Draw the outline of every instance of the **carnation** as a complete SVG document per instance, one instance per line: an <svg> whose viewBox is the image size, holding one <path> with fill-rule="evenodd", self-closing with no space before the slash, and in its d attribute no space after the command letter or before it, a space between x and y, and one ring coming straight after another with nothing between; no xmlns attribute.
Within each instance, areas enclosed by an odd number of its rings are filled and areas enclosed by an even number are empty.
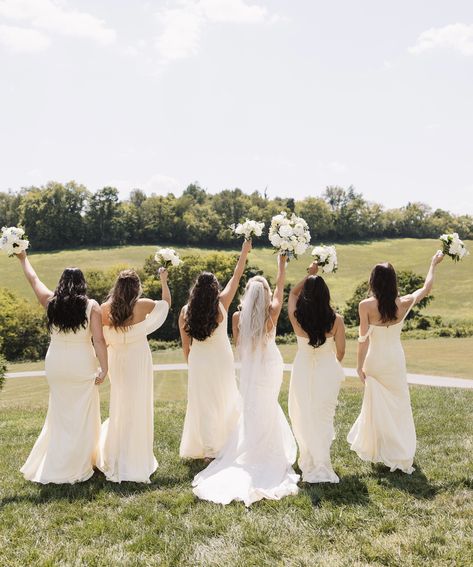
<svg viewBox="0 0 473 567"><path fill-rule="evenodd" d="M179 256L174 249L170 248L162 248L158 249L155 255L155 261L159 264L167 269L172 266L174 267L179 266L182 262Z"/></svg>

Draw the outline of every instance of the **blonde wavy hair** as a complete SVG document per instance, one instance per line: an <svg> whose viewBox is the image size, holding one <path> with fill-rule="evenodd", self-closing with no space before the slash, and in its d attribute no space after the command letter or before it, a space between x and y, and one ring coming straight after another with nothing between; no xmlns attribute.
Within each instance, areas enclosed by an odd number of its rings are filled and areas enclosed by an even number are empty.
<svg viewBox="0 0 473 567"><path fill-rule="evenodd" d="M266 343L268 334L267 331L267 325L270 314L270 309L272 293L269 285L266 279L262 276L255 276L248 281L239 307L240 311L239 324L239 339L240 349L243 351L248 349L253 350L257 347Z"/></svg>

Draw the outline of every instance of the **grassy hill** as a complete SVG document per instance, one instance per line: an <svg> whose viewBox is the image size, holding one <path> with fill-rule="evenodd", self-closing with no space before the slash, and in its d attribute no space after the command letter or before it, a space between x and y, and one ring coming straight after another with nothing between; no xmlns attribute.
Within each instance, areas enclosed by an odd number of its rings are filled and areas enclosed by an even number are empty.
<svg viewBox="0 0 473 567"><path fill-rule="evenodd" d="M370 270L375 263L388 260L398 269L411 269L421 274L426 273L432 255L438 249L439 241L427 239L390 239L365 243L345 244L337 245L339 260L339 270L336 274L327 276L334 302L341 307L350 296L359 282L368 278ZM156 247L152 246L129 246L106 249L84 249L45 253L32 253L31 260L39 274L49 286L54 287L60 273L65 267L73 265L86 269L91 268L104 268L117 264L124 264L138 268L142 266L145 258L154 252ZM427 309L426 313L441 315L446 320L473 319L473 256L458 264L454 264L447 258L439 268L437 281L434 290L435 299ZM0 256L0 286L16 289L21 295L31 298L31 293L19 270L16 260ZM276 269L276 261L271 249L261 249L257 248L250 254L250 262L263 270L269 276L274 277ZM307 254L300 259L290 263L288 271L288 281L295 282L303 276L311 256ZM200 251L196 248L182 248L177 248L181 254ZM466 243L473 251L473 240Z"/></svg>

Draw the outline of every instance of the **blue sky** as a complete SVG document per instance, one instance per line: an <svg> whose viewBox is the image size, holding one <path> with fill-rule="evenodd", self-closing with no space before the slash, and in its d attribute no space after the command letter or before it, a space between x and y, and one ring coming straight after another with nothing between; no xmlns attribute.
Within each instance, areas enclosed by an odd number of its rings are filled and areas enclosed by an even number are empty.
<svg viewBox="0 0 473 567"><path fill-rule="evenodd" d="M179 192L194 180L212 192L237 186L248 192L267 188L270 195L303 197L320 194L327 184L353 185L368 198L391 207L419 200L457 212L473 212L473 3L469 0L434 1L319 0L173 0L165 1L83 0L0 0L0 67L1 71L0 190L72 178L94 189L113 184L125 195L135 186L156 193Z"/></svg>

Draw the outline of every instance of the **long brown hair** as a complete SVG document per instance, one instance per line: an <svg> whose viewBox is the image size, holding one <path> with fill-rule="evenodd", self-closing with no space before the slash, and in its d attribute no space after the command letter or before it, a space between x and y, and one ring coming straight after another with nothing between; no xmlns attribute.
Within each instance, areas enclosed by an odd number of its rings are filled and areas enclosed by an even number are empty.
<svg viewBox="0 0 473 567"><path fill-rule="evenodd" d="M133 270L122 270L119 274L109 295L110 305L110 311L109 318L112 325L115 329L122 327L127 327L126 323L132 317L134 307L142 293L141 281L137 273Z"/></svg>
<svg viewBox="0 0 473 567"><path fill-rule="evenodd" d="M326 334L332 330L336 319L336 314L331 305L331 300L329 288L322 277L317 275L308 277L298 298L294 315L300 326L309 335L309 345L315 348L322 346L326 341Z"/></svg>
<svg viewBox="0 0 473 567"><path fill-rule="evenodd" d="M369 288L372 295L377 299L381 322L386 323L397 319L398 313L398 308L396 302L399 294L398 291L397 276L393 266L389 262L376 264L371 273L369 283Z"/></svg>
<svg viewBox="0 0 473 567"><path fill-rule="evenodd" d="M87 287L83 272L78 268L66 268L63 272L52 297L47 306L47 318L49 332L54 328L62 332L66 332L71 331L76 332L81 328L85 328L88 322L86 312L88 300L86 293Z"/></svg>
<svg viewBox="0 0 473 567"><path fill-rule="evenodd" d="M185 324L184 329L187 334L194 339L202 341L211 336L218 324L220 285L214 274L210 272L203 272L198 276L196 281L190 292L189 299L185 316Z"/></svg>

